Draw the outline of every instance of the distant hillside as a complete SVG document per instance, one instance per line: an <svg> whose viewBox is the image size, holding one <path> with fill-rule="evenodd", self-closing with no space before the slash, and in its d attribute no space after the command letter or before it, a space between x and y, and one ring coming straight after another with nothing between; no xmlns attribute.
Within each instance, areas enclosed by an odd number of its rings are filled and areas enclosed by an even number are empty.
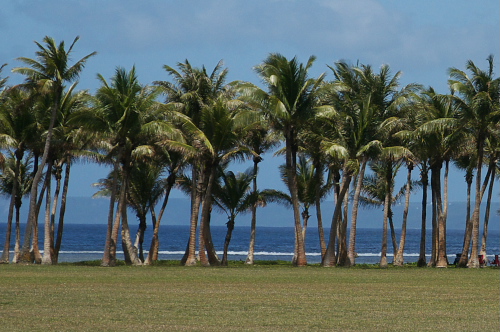
<svg viewBox="0 0 500 332"><path fill-rule="evenodd" d="M109 205L109 200L104 198L95 199L83 197L69 197L66 218L67 223L81 223L106 224ZM293 218L292 211L276 204L271 204L258 210L258 224L262 226L293 226ZM162 224L185 225L189 224L190 201L186 198L170 198ZM465 202L453 202L449 204L448 229L465 229ZM383 214L381 209L362 209L360 211L358 224L360 228L378 228L382 226ZM410 209L408 224L408 228L420 228L421 219L420 204L413 202ZM330 226L333 210L333 202L327 201L322 204L323 216L325 228ZM499 217L497 213L500 204L496 201L492 206L490 221L490 229L500 230ZM0 222L6 222L8 210L8 201L3 197L0 201ZM400 228L404 205L399 205L394 208L394 218L395 227ZM212 220L212 225L224 225L227 221L227 217L215 211ZM237 216L236 225L250 226L250 214ZM28 202L24 202L22 210L22 222L25 222L27 216ZM310 210L311 217L310 222L311 227L316 226L315 207ZM135 216L131 210L128 218L131 225L136 225ZM430 228L430 205L427 212L428 218L427 228Z"/></svg>

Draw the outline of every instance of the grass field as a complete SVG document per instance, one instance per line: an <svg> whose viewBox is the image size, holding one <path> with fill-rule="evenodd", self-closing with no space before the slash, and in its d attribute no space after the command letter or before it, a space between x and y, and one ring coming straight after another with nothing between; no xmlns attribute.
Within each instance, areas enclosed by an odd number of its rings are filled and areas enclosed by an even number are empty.
<svg viewBox="0 0 500 332"><path fill-rule="evenodd" d="M421 269L413 267L381 269L367 268L324 268L313 266L295 269L287 265L215 268L169 266L108 268L69 265L47 266L0 265L0 331L268 331L295 331L318 330L345 331L498 331L500 326L500 270L491 268L481 269Z"/></svg>

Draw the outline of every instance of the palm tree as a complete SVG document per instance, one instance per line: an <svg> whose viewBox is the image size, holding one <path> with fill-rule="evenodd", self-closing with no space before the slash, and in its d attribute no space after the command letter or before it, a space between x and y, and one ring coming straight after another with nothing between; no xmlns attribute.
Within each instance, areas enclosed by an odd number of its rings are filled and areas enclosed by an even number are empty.
<svg viewBox="0 0 500 332"><path fill-rule="evenodd" d="M409 97L418 86L411 84L398 91L400 72L392 76L387 65L382 66L379 73L374 73L371 67L366 65L353 66L343 62L338 62L334 67L330 67L335 76L336 80L330 84L324 98L330 109L326 108L322 116L332 119L332 123L338 128L332 138L325 138L322 144L326 153L340 161L343 165L342 185L334 212L330 234L330 241L323 262L323 266L334 266L336 261L335 250L337 224L339 219L343 202L349 186L355 174L357 178L354 182L356 186L354 190L347 265L355 265L355 251L358 205L366 166L369 160L381 152L384 145L388 147L392 144L391 140L387 141L387 132L394 132L400 121L397 116L401 109L408 101Z"/></svg>
<svg viewBox="0 0 500 332"><path fill-rule="evenodd" d="M258 65L255 69L267 87L268 93L254 86L246 89L244 95L260 106L269 124L273 130L282 134L285 140L285 155L288 184L293 206L296 244L297 258L295 265L300 266L308 265L302 236L301 218L300 214L296 176L297 153L299 148L298 135L303 129L306 122L314 116L318 100L317 96L318 90L324 79L324 74L320 75L317 79L309 78L308 73L315 60L314 56L310 57L305 65L298 62L296 57L290 60L280 54L274 53L268 56L262 64Z"/></svg>
<svg viewBox="0 0 500 332"><path fill-rule="evenodd" d="M480 209L483 193L481 185L482 177L482 170L484 155L484 145L489 136L496 131L496 127L500 118L500 107L499 103L500 93L500 78L493 78L494 63L493 56L490 55L487 59L488 63L488 68L484 71L477 67L473 61L469 60L466 64L466 69L471 73L471 77L465 72L456 68L451 68L449 71L450 77L449 84L455 94L454 99L460 109L459 113L459 117L464 127L471 131L475 140L477 155L475 194L475 205L472 217L472 227L471 232L472 244L472 248L467 266L472 267L479 267L478 255L479 245L479 227ZM466 259L462 256L459 265L464 265Z"/></svg>
<svg viewBox="0 0 500 332"><path fill-rule="evenodd" d="M18 88L11 88L3 93L3 100L0 106L0 143L2 147L10 150L14 156L16 161L14 167L10 168L14 172L13 178L19 180L13 182L11 194L10 211L15 207L20 208L21 203L19 181L21 174L25 152L32 146L34 142L39 140L35 117L36 98L33 93L26 92ZM2 261L8 261L8 250L5 249L10 243L10 233L13 215L9 212L9 217L7 222L8 228L7 236ZM19 230L16 219L16 253L13 261L17 261L19 252L19 241L18 234ZM15 216L20 216L17 212ZM30 184L32 182L25 182Z"/></svg>
<svg viewBox="0 0 500 332"><path fill-rule="evenodd" d="M132 243L128 226L126 196L129 189L131 172L135 162L144 158L151 158L154 154L154 144L170 135L176 135L180 137L171 124L163 119L162 111L155 100L158 95L158 90L139 85L134 66L129 72L122 68L117 68L110 84L100 75L97 75L102 85L97 92L96 96L98 103L93 123L88 124L99 130L109 143L108 157L112 158L115 172L120 173L120 187L116 215L114 213L114 202L117 185L118 177L115 177L111 197L105 250L102 265L107 266L114 265L118 227L121 220L122 230L122 238L127 260L136 265L142 264Z"/></svg>
<svg viewBox="0 0 500 332"><path fill-rule="evenodd" d="M89 54L72 65L68 64L73 48L79 37L76 37L68 49L66 50L64 41L57 45L53 38L46 36L43 40L45 45L35 42L39 50L36 53L36 59L21 57L17 59L28 66L13 68L13 72L19 73L25 75L26 79L24 85L27 87L36 89L42 95L50 95L53 102L50 113L50 120L41 161L37 168L33 181L30 197L30 205L27 225L20 260L27 262L31 261L29 253L32 231L36 221L35 217L37 190L39 184L49 155L54 126L56 119L64 89L64 84L73 82L77 80L88 59L97 53L94 52Z"/></svg>
<svg viewBox="0 0 500 332"><path fill-rule="evenodd" d="M31 185L31 178L30 174L31 166L30 160L27 156L20 161L19 162L15 156L11 156L6 161L1 175L0 176L0 193L4 195L10 196L10 200L7 224L6 237L0 263L9 263L10 257L10 248L12 227L12 223L15 213L15 237L14 258L13 263L16 263L16 257L19 253L20 249L20 211L22 203L22 198L29 194Z"/></svg>
<svg viewBox="0 0 500 332"><path fill-rule="evenodd" d="M143 248L144 236L147 226L147 216L154 207L161 197L164 191L165 182L161 180L162 170L159 166L152 162L137 161L131 171L129 183L129 189L126 196L128 207L135 211L139 224L138 230L134 246L138 251L139 259L144 263L144 253ZM92 196L95 197L110 197L113 185L113 179L116 175L118 178L119 186L121 186L119 175L111 172L106 179L102 179L93 185L101 189Z"/></svg>
<svg viewBox="0 0 500 332"><path fill-rule="evenodd" d="M171 77L173 78L174 82L160 81L156 81L155 84L161 87L167 98L166 102L171 106L177 108L188 117L193 125L201 129L201 118L203 110L212 104L220 95L225 93L226 88L225 81L228 71L227 69L222 69L222 60L217 64L212 72L209 74L204 66L201 69L193 67L187 59L186 62L177 64L178 70L165 64L164 68ZM196 264L196 233L198 222L200 207L204 190L203 187L206 180L203 178L204 172L203 168L204 166L200 159L201 155L197 155L190 160L192 165L191 169L194 188L191 192L191 205L190 234L188 246L183 263L187 266L192 266ZM200 144L199 140L192 138L189 144L197 149Z"/></svg>
<svg viewBox="0 0 500 332"><path fill-rule="evenodd" d="M246 172L234 174L232 171L225 171L221 172L219 181L218 181L213 190L213 194L215 206L227 214L228 219L227 226L227 233L225 238L223 256L221 263L222 266L227 266L228 262L228 250L237 215L241 213L248 212L256 202L256 196L252 194L250 186L255 176L252 169L248 169Z"/></svg>
<svg viewBox="0 0 500 332"><path fill-rule="evenodd" d="M254 195L257 195L258 190L257 183L257 177L259 168L259 164L263 159L262 155L269 150L278 144L278 140L272 136L264 121L262 121L261 126L249 132L245 139L245 145L247 145L251 152L251 156L253 163L253 172L255 175L252 181L252 191ZM251 209L252 216L251 219L251 231L248 254L246 260L246 264L252 265L254 261L255 244L256 238L257 204L254 204Z"/></svg>
<svg viewBox="0 0 500 332"><path fill-rule="evenodd" d="M160 181L162 186L163 186L164 198L157 218L153 205L150 209L154 229L149 252L144 264L149 265L158 260L159 240L159 230L161 221L169 199L170 193L177 181L177 178L181 172L182 169L186 166L187 160L185 156L175 151L169 151L162 149L158 155L160 160L160 164L164 165L164 169L168 170L168 176Z"/></svg>
<svg viewBox="0 0 500 332"><path fill-rule="evenodd" d="M257 114L253 111L247 108L245 104L240 101L228 99L222 95L218 100L214 101L213 105L204 109L202 115L200 123L200 127L205 137L200 146L201 155L200 159L203 163L204 177L205 181L201 215L200 246L200 258L203 264L218 265L219 261L215 254L215 251L211 252L211 240L209 224L212 204L212 192L217 176L217 169L221 164L238 158L242 160L247 150L243 143L243 139L248 131L258 124L260 120ZM204 246L206 246L209 262L203 262Z"/></svg>

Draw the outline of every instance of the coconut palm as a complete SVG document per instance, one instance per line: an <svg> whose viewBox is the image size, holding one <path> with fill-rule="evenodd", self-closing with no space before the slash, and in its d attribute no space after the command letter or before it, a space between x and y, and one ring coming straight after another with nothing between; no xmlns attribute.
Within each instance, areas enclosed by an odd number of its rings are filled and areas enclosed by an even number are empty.
<svg viewBox="0 0 500 332"><path fill-rule="evenodd" d="M255 175L252 181L252 191L255 196L258 192L257 181L258 172L259 168L259 164L263 159L262 155L269 150L278 144L278 140L270 133L265 121L262 121L260 126L250 131L244 140L251 152L250 156L251 156L253 163L253 172ZM248 254L246 260L246 264L252 265L254 261L255 244L256 238L257 204L254 204L251 209L252 216L251 219L251 228L249 246Z"/></svg>
<svg viewBox="0 0 500 332"><path fill-rule="evenodd" d="M252 194L250 186L255 175L252 169L248 169L246 172L234 174L232 171L225 171L221 172L219 181L216 182L213 191L213 195L215 206L227 214L228 219L227 226L227 233L225 238L223 254L221 265L227 266L228 262L228 249L235 223L235 220L238 214L248 212L256 203L256 196Z"/></svg>
<svg viewBox="0 0 500 332"><path fill-rule="evenodd" d="M22 203L22 198L28 195L30 191L32 178L30 174L31 168L31 162L29 157L25 157L20 161L13 155L6 160L2 174L0 174L0 193L10 197L9 209L7 223L6 237L0 263L9 263L9 257L12 227L12 223L15 215L15 235L14 258L13 263L17 263L16 258L19 253L21 236L20 231L20 211Z"/></svg>
<svg viewBox="0 0 500 332"><path fill-rule="evenodd" d="M129 72L122 68L117 68L110 84L100 74L98 77L102 85L96 93L98 104L95 114L95 119L91 124L95 129L100 131L109 144L108 156L112 161L115 172L120 172L120 187L116 215L113 206L116 191L112 189L105 250L102 264L106 266L114 265L118 227L121 221L122 229L122 239L126 253L127 260L136 265L142 264L131 241L126 209L126 195L129 188L131 171L136 161L145 158L151 158L154 154L154 144L171 136L181 137L176 129L163 118L162 111L156 100L159 90L140 85L133 66ZM117 188L118 177L115 177L115 183L111 188Z"/></svg>
<svg viewBox="0 0 500 332"><path fill-rule="evenodd" d="M31 237L36 220L35 220L37 189L41 179L49 155L54 126L59 109L61 100L66 83L70 83L77 80L87 61L91 57L97 53L93 52L85 56L71 65L69 62L73 47L80 37L76 37L67 50L64 41L60 42L58 46L53 38L47 36L42 40L45 45L35 42L39 50L36 53L36 59L21 57L17 59L27 65L26 67L17 67L12 71L26 76L24 86L35 89L42 95L50 95L53 102L50 112L50 120L41 161L34 176L30 197L30 205L28 219L24 241L21 254L21 261L31 261L29 253Z"/></svg>
<svg viewBox="0 0 500 332"><path fill-rule="evenodd" d="M259 104L269 124L273 130L282 134L285 140L285 151L286 169L288 173L288 185L293 205L297 258L295 265L304 266L307 262L303 240L301 235L302 231L296 179L296 166L299 143L297 139L298 135L304 128L304 124L315 115L315 108L318 104L318 90L324 79L324 74L320 75L317 79L309 78L308 73L315 60L314 56L310 57L305 65L298 62L297 57L289 60L281 54L273 53L268 56L255 70L264 82L268 91L266 92L256 87L249 87L244 91L244 96Z"/></svg>
<svg viewBox="0 0 500 332"><path fill-rule="evenodd" d="M203 110L211 105L220 95L225 93L226 89L225 81L228 70L222 68L223 64L221 60L209 75L204 65L201 69L193 67L187 59L186 62L177 64L178 70L165 64L164 68L167 72L174 82L162 81L157 81L154 83L162 88L167 97L166 101L168 105L175 107L181 112L189 117L194 126L201 129L201 119ZM191 168L193 183L195 183L195 190L191 191L191 205L190 234L188 248L183 263L188 266L192 266L196 264L196 231L198 223L199 213L204 191L203 187L207 180L203 178L205 172L203 171L204 164L200 159L201 155L197 155L191 159ZM188 143L197 148L200 144L197 139L193 139ZM212 257L215 258L213 248L209 240L208 246Z"/></svg>
<svg viewBox="0 0 500 332"><path fill-rule="evenodd" d="M215 251L211 252L211 240L209 224L212 202L212 190L217 177L217 170L218 166L231 160L240 159L244 159L244 152L248 151L243 142L246 133L259 123L260 119L255 112L247 108L244 103L221 96L211 106L204 109L201 116L200 127L203 132L205 139L201 141L200 149L201 155L200 159L203 163L203 168L204 172L203 177L205 181L201 215L200 246L200 257L202 264L219 265L218 257L215 256ZM208 262L203 261L203 257L204 246L207 246Z"/></svg>
<svg viewBox="0 0 500 332"><path fill-rule="evenodd" d="M394 143L386 135L395 131L401 121L398 117L398 113L408 101L409 97L419 87L413 84L406 86L398 91L400 72L391 76L390 69L387 65L382 66L379 72L375 73L371 67L367 65L352 66L344 62L337 62L334 67L330 67L335 76L335 81L330 84L324 98L331 107L323 112L322 116L331 118L338 128L337 134L323 141L324 152L338 159L343 165L342 187L335 207L328 248L323 261L323 266L332 266L336 263L335 250L337 224L341 212L342 204L353 176L356 176L354 190L347 265L355 265L355 252L356 230L359 199L366 167L369 160L377 154L381 153L383 146L390 146Z"/></svg>
<svg viewBox="0 0 500 332"><path fill-rule="evenodd" d="M500 93L500 78L494 78L494 63L493 56L487 57L488 67L485 71L478 68L474 62L470 60L466 62L466 69L470 72L470 76L465 72L456 68L451 68L449 71L450 77L449 84L454 94L454 100L457 104L460 110L459 118L466 129L471 132L475 140L477 155L475 194L475 205L472 220L471 236L472 240L472 248L467 266L472 267L479 267L478 255L479 245L479 227L480 209L483 193L481 185L485 143L486 139L496 131L496 127L500 117L500 107L499 103ZM460 259L459 265L465 265L466 257Z"/></svg>

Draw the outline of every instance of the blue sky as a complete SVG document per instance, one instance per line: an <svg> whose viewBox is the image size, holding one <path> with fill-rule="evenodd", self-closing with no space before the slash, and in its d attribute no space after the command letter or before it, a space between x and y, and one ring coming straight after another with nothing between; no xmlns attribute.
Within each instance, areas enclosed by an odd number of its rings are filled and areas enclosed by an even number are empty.
<svg viewBox="0 0 500 332"><path fill-rule="evenodd" d="M218 1L122 1L115 0L97 1L46 0L42 1L10 1L3 3L0 15L0 63L9 63L2 75L9 75L11 84L22 82L22 76L10 73L11 68L21 65L14 59L21 56L34 57L36 47L33 41L41 41L46 34L69 44L77 35L81 37L72 56L76 59L96 50L99 54L90 60L80 79L80 88L94 91L98 85L96 78L97 72L109 79L118 65L128 69L135 64L142 84L169 79L162 67L165 63L172 66L187 59L195 66L204 65L211 70L221 58L230 71L229 80L243 80L260 83L252 68L258 64L271 52L278 52L305 62L311 54L318 57L310 75L317 76L325 71L330 79L327 66L341 59L377 66L388 63L394 72L403 71L402 84L415 82L435 87L439 92L447 93L447 69L451 67L464 68L466 60L471 59L482 68L486 67L486 58L490 53L495 56L496 71L498 77L500 42L500 3L496 0L467 1L463 0L379 1L375 0L339 1L261 1L222 0ZM88 164L75 166L70 191L71 196L90 196L94 191L90 184L105 176L107 170ZM276 167L283 162L281 158L268 155L262 164L260 187L283 188ZM463 174L454 171L450 185L450 200L465 201ZM237 165L236 170L246 169L246 165ZM173 196L183 197L179 192Z"/></svg>

